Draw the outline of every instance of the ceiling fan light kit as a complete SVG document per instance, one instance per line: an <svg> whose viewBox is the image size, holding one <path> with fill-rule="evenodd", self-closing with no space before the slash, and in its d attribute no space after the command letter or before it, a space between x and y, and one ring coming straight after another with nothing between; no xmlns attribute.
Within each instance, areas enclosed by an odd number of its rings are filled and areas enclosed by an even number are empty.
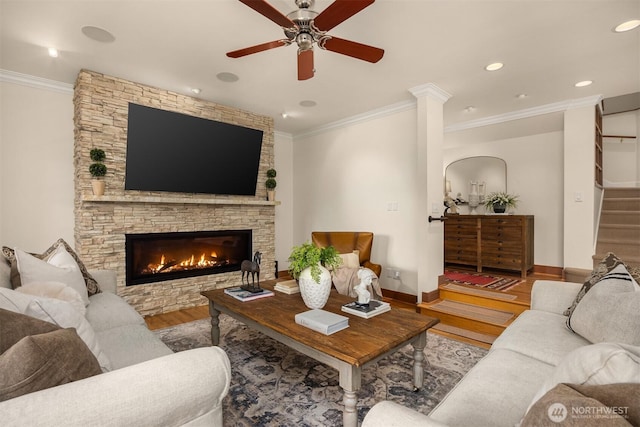
<svg viewBox="0 0 640 427"><path fill-rule="evenodd" d="M286 15L280 12L264 0L239 0L243 3L282 27L286 38L234 51L228 52L227 57L236 58L295 43L298 47L298 80L306 80L312 78L315 72L313 55L314 45L324 50L330 51L373 63L377 62L384 56L384 50L374 47L328 35L328 31L362 10L372 4L376 0L336 0L321 13L311 10L316 0L294 0L298 9Z"/></svg>

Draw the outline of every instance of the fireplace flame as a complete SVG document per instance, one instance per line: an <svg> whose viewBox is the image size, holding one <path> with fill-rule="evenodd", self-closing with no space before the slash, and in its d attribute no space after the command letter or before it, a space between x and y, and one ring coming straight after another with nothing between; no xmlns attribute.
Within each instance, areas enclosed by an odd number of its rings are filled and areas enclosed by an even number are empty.
<svg viewBox="0 0 640 427"><path fill-rule="evenodd" d="M162 273L180 270L186 270L192 268L208 268L221 266L229 264L229 260L225 259L218 259L218 254L213 250L208 258L204 252L200 255L198 260L196 262L196 256L192 254L189 258L187 258L180 262L173 260L167 261L165 256L163 253L161 256L158 264L149 264L143 273Z"/></svg>

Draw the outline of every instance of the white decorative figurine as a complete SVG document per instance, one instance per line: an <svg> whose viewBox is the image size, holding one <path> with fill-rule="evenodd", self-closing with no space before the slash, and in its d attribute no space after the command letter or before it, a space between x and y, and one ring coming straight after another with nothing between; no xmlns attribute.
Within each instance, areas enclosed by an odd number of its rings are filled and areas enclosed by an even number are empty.
<svg viewBox="0 0 640 427"><path fill-rule="evenodd" d="M365 305L369 303L371 294L368 290L368 286L372 284L373 276L374 273L371 270L362 268L357 271L357 277L361 280L359 284L354 287L354 289L358 295L358 304Z"/></svg>

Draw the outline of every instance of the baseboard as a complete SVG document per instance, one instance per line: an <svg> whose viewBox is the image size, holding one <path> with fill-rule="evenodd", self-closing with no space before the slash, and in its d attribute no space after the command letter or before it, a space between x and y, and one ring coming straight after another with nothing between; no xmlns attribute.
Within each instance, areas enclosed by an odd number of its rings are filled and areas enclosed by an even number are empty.
<svg viewBox="0 0 640 427"><path fill-rule="evenodd" d="M534 265L533 269L533 273L563 277L563 267L559 267L539 265Z"/></svg>
<svg viewBox="0 0 640 427"><path fill-rule="evenodd" d="M414 295L401 292L387 289L381 289L382 291L383 297L415 305L417 302L417 297Z"/></svg>
<svg viewBox="0 0 640 427"><path fill-rule="evenodd" d="M435 290L428 292L423 292L422 295L422 302L427 303L432 302L440 298L439 289L435 289Z"/></svg>

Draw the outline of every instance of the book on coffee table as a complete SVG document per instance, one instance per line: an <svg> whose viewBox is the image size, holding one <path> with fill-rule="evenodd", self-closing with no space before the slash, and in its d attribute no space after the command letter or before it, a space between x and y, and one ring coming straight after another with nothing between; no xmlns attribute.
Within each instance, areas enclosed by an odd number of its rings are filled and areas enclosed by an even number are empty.
<svg viewBox="0 0 640 427"><path fill-rule="evenodd" d="M240 287L233 287L224 289L224 293L237 299L241 301L249 301L262 298L273 296L274 292L270 290L263 289L259 292L252 292L245 290Z"/></svg>
<svg viewBox="0 0 640 427"><path fill-rule="evenodd" d="M308 311L296 314L295 319L296 323L326 335L330 335L348 327L349 318L338 314L319 309L313 309Z"/></svg>
<svg viewBox="0 0 640 427"><path fill-rule="evenodd" d="M299 293L300 291L298 283L294 280L289 280L287 281L279 282L275 284L274 289L277 291L282 292L288 294L292 294Z"/></svg>
<svg viewBox="0 0 640 427"><path fill-rule="evenodd" d="M359 304L355 301L345 304L341 308L342 311L367 319L391 310L390 303L379 301L371 300L367 305Z"/></svg>

